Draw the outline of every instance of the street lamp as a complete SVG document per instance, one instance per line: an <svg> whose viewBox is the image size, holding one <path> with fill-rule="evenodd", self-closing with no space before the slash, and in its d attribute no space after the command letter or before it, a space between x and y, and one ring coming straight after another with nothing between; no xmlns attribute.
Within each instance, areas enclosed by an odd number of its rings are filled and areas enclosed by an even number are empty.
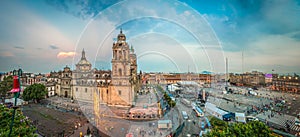
<svg viewBox="0 0 300 137"><path fill-rule="evenodd" d="M13 124L14 122L15 113L17 108L18 108L17 105L17 100L20 94L21 90L21 85L20 78L22 74L22 69L17 70L19 71L15 70L13 72L13 89L9 92L14 93L15 102L13 108L13 113L12 120L10 126L10 128L9 137L11 136Z"/></svg>

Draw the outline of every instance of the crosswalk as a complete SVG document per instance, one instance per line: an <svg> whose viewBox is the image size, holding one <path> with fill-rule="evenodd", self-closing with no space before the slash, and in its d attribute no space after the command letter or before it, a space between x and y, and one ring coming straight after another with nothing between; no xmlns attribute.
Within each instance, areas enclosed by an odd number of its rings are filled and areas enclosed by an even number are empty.
<svg viewBox="0 0 300 137"><path fill-rule="evenodd" d="M280 125L281 127L286 128L287 128L288 124L290 126L290 130L296 131L299 132L300 130L300 126L295 125L295 117L288 115L284 115L274 114L274 116L269 118L269 115L271 115L271 112L269 111L267 112L258 114L256 117L261 120L261 121L266 122L266 121L272 124Z"/></svg>
<svg viewBox="0 0 300 137"><path fill-rule="evenodd" d="M293 118L292 123L291 129L295 131L300 131L300 126L296 125L295 124L295 118L294 120Z"/></svg>

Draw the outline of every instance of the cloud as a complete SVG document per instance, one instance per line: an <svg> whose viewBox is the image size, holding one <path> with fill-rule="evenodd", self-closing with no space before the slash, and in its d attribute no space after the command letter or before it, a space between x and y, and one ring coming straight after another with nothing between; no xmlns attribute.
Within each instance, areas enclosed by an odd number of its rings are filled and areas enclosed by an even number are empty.
<svg viewBox="0 0 300 137"><path fill-rule="evenodd" d="M46 0L46 3L58 10L66 13L72 15L81 19L90 19L96 16L99 12L108 7L122 0L78 0L74 1L66 0Z"/></svg>
<svg viewBox="0 0 300 137"><path fill-rule="evenodd" d="M20 49L24 49L24 47L16 46L13 48Z"/></svg>
<svg viewBox="0 0 300 137"><path fill-rule="evenodd" d="M57 54L57 58L61 58L59 59L65 58L74 57L75 56L75 52L60 52Z"/></svg>
<svg viewBox="0 0 300 137"><path fill-rule="evenodd" d="M46 72L51 70L55 67L67 64L71 64L72 60L70 58L62 60L57 60L58 57L61 58L66 57L62 54L58 56L58 53L56 50L49 50L55 48L57 44L62 51L70 51L74 50L75 40L68 37L64 31L64 29L59 29L57 24L61 21L56 18L51 23L51 17L47 16L42 16L44 11L40 9L36 9L32 8L26 4L20 2L14 1L16 2L9 2L1 4L0 9L0 15L5 21L1 22L0 30L1 30L0 44L5 46L1 47L0 52L2 56L14 57L8 63L5 58L0 58L0 62L6 62L5 67L0 68L5 71L9 70L9 67L15 64L22 66L25 70L39 72ZM49 43L55 43L56 45L49 46ZM65 17L63 21L69 20L70 19ZM34 65L34 63L40 64L38 66ZM51 11L46 15L52 14ZM25 49L19 50L15 50L20 49L23 47ZM37 13L36 11L40 12L42 13Z"/></svg>
<svg viewBox="0 0 300 137"><path fill-rule="evenodd" d="M15 55L11 52L5 51L7 52L2 52L0 55L0 56L5 57L14 57Z"/></svg>
<svg viewBox="0 0 300 137"><path fill-rule="evenodd" d="M274 68L280 73L284 73L295 72L299 73L300 63L299 59L300 57L299 51L300 51L299 41L296 40L286 35L264 35L260 37L262 38L247 44L252 45L244 49L244 71L259 70L259 71L268 72ZM229 68L230 72L242 72L242 51L225 51L225 55L229 60Z"/></svg>
<svg viewBox="0 0 300 137"><path fill-rule="evenodd" d="M230 43L223 46L226 51L240 51L245 48L251 47L251 43L260 39L266 35L283 35L292 33L300 31L300 26L298 22L300 22L300 7L299 3L295 0L286 1L282 0L274 1L266 0L262 1L260 0L242 1L238 0L234 0L229 3L222 3L226 11L221 12L214 10L200 9L198 10L203 11L205 17L212 26L215 31L220 39L224 43ZM297 39L297 35L294 35L294 38ZM202 4L203 6L208 4Z"/></svg>
<svg viewBox="0 0 300 137"><path fill-rule="evenodd" d="M58 49L60 48L54 45L49 45L49 48L54 49L52 50Z"/></svg>

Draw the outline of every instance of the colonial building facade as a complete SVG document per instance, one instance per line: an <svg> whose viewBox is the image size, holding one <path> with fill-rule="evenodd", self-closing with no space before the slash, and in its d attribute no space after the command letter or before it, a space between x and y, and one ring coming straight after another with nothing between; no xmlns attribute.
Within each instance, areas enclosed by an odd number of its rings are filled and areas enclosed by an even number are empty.
<svg viewBox="0 0 300 137"><path fill-rule="evenodd" d="M189 73L169 73L171 74L163 73L145 73L143 76L142 80L144 84L172 84L180 82L194 81L195 82L202 85L208 86L212 83L213 79L214 78L210 75L212 74L207 74Z"/></svg>
<svg viewBox="0 0 300 137"><path fill-rule="evenodd" d="M134 100L135 94L138 89L139 86L136 86L141 82L138 82L136 56L132 47L130 49L128 44L126 41L126 36L122 33L122 29L120 33L117 38L117 41L113 43L112 50L113 54L111 62L112 66L111 75L108 77L102 77L106 80L102 80L102 84L99 85L98 88L97 94L100 98L100 103L105 103L111 105L115 105L130 106L134 105Z"/></svg>
<svg viewBox="0 0 300 137"><path fill-rule="evenodd" d="M66 66L63 71L55 72L51 72L48 78L49 91L53 92L53 87L55 84L55 94L64 97L73 98L79 101L84 102L95 102L102 104L128 106L132 106L134 103L134 98L136 93L139 89L140 80L141 74L137 76L137 62L136 55L132 46L131 49L126 41L126 37L121 30L117 38L117 41L113 43L112 48L112 56L111 63L112 67L111 70L97 70L96 68L92 69L92 65L86 58L84 49L82 52L81 58L77 64L75 70L71 71L69 67Z"/></svg>
<svg viewBox="0 0 300 137"><path fill-rule="evenodd" d="M299 93L300 91L300 79L299 75L295 74L293 75L280 75L282 76L277 75L273 75L272 83L271 88L271 90L277 91L288 92L295 93Z"/></svg>
<svg viewBox="0 0 300 137"><path fill-rule="evenodd" d="M80 60L76 65L76 67L74 71L73 69L72 84L72 90L75 96L74 97L76 100L86 102L92 102L93 100L93 99L92 95L96 88L95 77L95 73L96 69L92 69L92 67L91 63L87 60L85 55L85 51L83 49L82 54L82 56Z"/></svg>

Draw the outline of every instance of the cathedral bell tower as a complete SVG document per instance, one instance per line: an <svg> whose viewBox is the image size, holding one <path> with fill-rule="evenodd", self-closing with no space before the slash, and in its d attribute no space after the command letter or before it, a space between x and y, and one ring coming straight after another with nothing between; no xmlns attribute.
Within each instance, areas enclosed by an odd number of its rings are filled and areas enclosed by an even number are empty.
<svg viewBox="0 0 300 137"><path fill-rule="evenodd" d="M133 99L134 95L133 94L133 90L131 80L131 68L130 55L130 51L128 43L126 41L126 37L123 33L121 28L120 33L117 37L117 41L113 43L112 51L113 53L112 62L111 60L112 66L112 88L113 96L114 96L112 100L115 104L116 105L126 105L131 106L132 104Z"/></svg>

